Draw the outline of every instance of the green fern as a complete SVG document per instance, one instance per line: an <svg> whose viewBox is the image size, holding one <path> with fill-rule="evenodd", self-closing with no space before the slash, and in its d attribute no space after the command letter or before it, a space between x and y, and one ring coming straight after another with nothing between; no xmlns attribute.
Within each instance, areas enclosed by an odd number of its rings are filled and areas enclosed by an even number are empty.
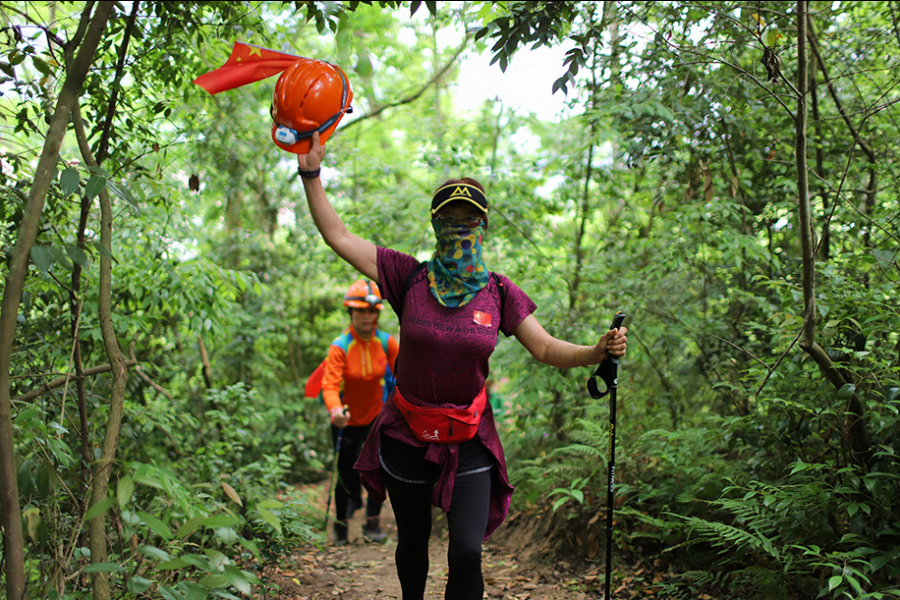
<svg viewBox="0 0 900 600"><path fill-rule="evenodd" d="M734 550L743 552L750 550L757 552L765 552L777 561L781 561L781 554L766 534L754 527L746 529L723 523L710 521L696 517L685 517L678 515L672 515L684 520L689 526L692 531L696 531L702 540L708 542L712 545L723 549L723 553L730 550Z"/></svg>
<svg viewBox="0 0 900 600"><path fill-rule="evenodd" d="M694 570L682 573L681 578L696 585L703 586L715 586L719 587L726 583L730 573L720 572L713 572L702 570Z"/></svg>

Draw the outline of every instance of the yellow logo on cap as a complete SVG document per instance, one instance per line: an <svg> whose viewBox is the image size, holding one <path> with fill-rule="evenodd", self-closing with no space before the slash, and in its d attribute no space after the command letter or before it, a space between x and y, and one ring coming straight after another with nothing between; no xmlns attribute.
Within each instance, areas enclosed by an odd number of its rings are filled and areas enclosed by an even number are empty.
<svg viewBox="0 0 900 600"><path fill-rule="evenodd" d="M451 197L456 197L454 196L461 195L466 196L470 198L472 197L468 187L457 186L453 193L452 192Z"/></svg>

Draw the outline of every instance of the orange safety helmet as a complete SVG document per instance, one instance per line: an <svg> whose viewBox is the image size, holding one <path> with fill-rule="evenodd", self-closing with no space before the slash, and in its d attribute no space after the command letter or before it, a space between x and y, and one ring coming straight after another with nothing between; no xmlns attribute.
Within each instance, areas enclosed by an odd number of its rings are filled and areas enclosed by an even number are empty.
<svg viewBox="0 0 900 600"><path fill-rule="evenodd" d="M272 137L275 144L286 151L296 154L304 154L310 152L312 135L317 130L320 134L322 145L334 131L344 114L352 112L351 102L353 95L348 78L339 67L320 60L299 58L296 63L285 69L276 82L271 111L273 120Z"/></svg>
<svg viewBox="0 0 900 600"><path fill-rule="evenodd" d="M361 279L354 282L350 287L344 298L343 304L345 307L358 308L376 308L379 310L383 310L383 301L377 284L371 281Z"/></svg>

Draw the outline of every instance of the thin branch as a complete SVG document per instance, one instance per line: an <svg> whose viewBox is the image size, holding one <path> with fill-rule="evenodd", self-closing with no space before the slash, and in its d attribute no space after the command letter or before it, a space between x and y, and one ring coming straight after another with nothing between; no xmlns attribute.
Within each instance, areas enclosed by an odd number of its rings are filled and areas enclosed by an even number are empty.
<svg viewBox="0 0 900 600"><path fill-rule="evenodd" d="M92 0L85 3L80 21L79 26L74 35L64 46L64 53L74 53L75 48L79 46L88 28L89 20L89 16L93 9L95 2Z"/></svg>
<svg viewBox="0 0 900 600"><path fill-rule="evenodd" d="M667 378L658 364L654 355L655 353L651 351L637 334L633 332L629 332L632 338L634 338L641 346L645 351L662 384L668 393L672 391Z"/></svg>
<svg viewBox="0 0 900 600"><path fill-rule="evenodd" d="M772 368L768 366L765 362L750 352L734 343L718 336L710 333L706 334L732 347L751 358L760 364L770 372L772 371Z"/></svg>
<svg viewBox="0 0 900 600"><path fill-rule="evenodd" d="M438 83L456 62L467 46L469 37L467 36L463 42L457 49L449 61L427 82L416 92L408 96L381 106L345 124L342 129L345 130L365 120L376 117L386 110L411 103L419 99L429 88Z"/></svg>
<svg viewBox="0 0 900 600"><path fill-rule="evenodd" d="M759 395L767 384L767 383L771 376L777 369L796 344L803 333L806 325L806 320L810 317L807 315L804 321L804 325L799 330L797 334L788 347L778 358L756 390L753 395L755 397Z"/></svg>
<svg viewBox="0 0 900 600"><path fill-rule="evenodd" d="M84 378L79 378L77 374L70 374L51 381L31 391L12 399L13 403L29 402L52 390L67 384L71 381L75 381L79 379L83 379L107 372L111 370L109 363L92 367L84 370ZM134 366L138 364L137 360L131 359L123 363L129 367Z"/></svg>
<svg viewBox="0 0 900 600"><path fill-rule="evenodd" d="M168 400L172 400L173 398L167 391L155 382L148 376L144 372L142 367L137 360L134 353L134 346L136 345L132 342L129 351L130 359L129 363L134 362L134 369L138 376L152 387L165 396Z"/></svg>
<svg viewBox="0 0 900 600"><path fill-rule="evenodd" d="M886 235L900 246L900 237L898 237L871 217L859 209L853 202L848 199L846 199L847 204L861 217L865 219L871 225ZM832 189L835 190L834 186L830 182L814 172L813 171L814 176ZM829 223L834 212L834 205L828 219ZM838 192L840 198L844 198L842 192ZM870 190L856 190L864 193Z"/></svg>
<svg viewBox="0 0 900 600"><path fill-rule="evenodd" d="M497 205L491 206L491 211L497 213L502 217L531 244L540 256L547 261L550 261L550 259L526 231L521 228L516 220L508 217Z"/></svg>
<svg viewBox="0 0 900 600"><path fill-rule="evenodd" d="M10 3L4 3L3 9L16 14L22 17L34 27L43 31L49 41L52 41L61 47L65 46L65 42L60 38L52 33L49 27L36 21L27 13L20 10Z"/></svg>
<svg viewBox="0 0 900 600"><path fill-rule="evenodd" d="M814 31L812 23L810 21L807 35L809 45L815 55L818 62L819 68L825 80L825 85L836 107L855 141L861 148L868 158L871 163L876 163L876 157L874 152L865 141L861 138L858 130L849 118L833 84L833 82L827 71L826 65L819 48L817 38Z"/></svg>
<svg viewBox="0 0 900 600"><path fill-rule="evenodd" d="M710 64L721 64L726 66L749 79L758 86L767 92L785 111L793 120L794 116L793 113L784 101L770 89L753 75L744 69L721 58L709 58L708 56L693 50L680 47L671 42L637 14L626 8L631 15L654 33L658 39L663 40L668 47L675 52L682 52L694 56L701 57L700 63L707 62Z"/></svg>
<svg viewBox="0 0 900 600"><path fill-rule="evenodd" d="M771 376L777 369L796 344L803 332L806 326L806 321L800 329L797 335L785 351L781 354L756 390L753 396L758 396L766 386ZM843 187L847 178L850 166L853 161L854 150L856 146L855 140L850 146L847 153L847 158L840 182L836 192L836 197L841 197ZM829 225L832 218L839 203L835 202L826 220L825 227ZM817 242L814 255L818 254L822 241L820 238ZM805 319L810 318L810 315L805 315Z"/></svg>
<svg viewBox="0 0 900 600"><path fill-rule="evenodd" d="M891 0L888 4L890 10L893 26L893 31L898 43L898 48L900 48L900 27L898 27L898 19L895 10L894 6L895 2Z"/></svg>
<svg viewBox="0 0 900 600"><path fill-rule="evenodd" d="M127 21L119 51L119 58L114 79L111 86L111 91L103 130L98 146L96 161L98 166L104 162L108 152L108 144L112 129L112 123L115 113L124 72L125 60L127 56L128 47L141 1L135 0L132 5L132 12Z"/></svg>

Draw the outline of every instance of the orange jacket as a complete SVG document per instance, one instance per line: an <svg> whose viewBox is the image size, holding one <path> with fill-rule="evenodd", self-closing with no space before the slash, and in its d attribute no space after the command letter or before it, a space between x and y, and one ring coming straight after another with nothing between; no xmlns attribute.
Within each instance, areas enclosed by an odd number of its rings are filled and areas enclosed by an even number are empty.
<svg viewBox="0 0 900 600"><path fill-rule="evenodd" d="M351 324L331 345L326 359L322 386L323 400L329 412L345 403L349 408L350 416L348 426L362 426L370 424L380 412L382 408L386 368L389 364L392 372L399 349L399 345L395 337L376 330L368 341L360 339ZM386 356L379 335L389 335L387 345L388 351Z"/></svg>

